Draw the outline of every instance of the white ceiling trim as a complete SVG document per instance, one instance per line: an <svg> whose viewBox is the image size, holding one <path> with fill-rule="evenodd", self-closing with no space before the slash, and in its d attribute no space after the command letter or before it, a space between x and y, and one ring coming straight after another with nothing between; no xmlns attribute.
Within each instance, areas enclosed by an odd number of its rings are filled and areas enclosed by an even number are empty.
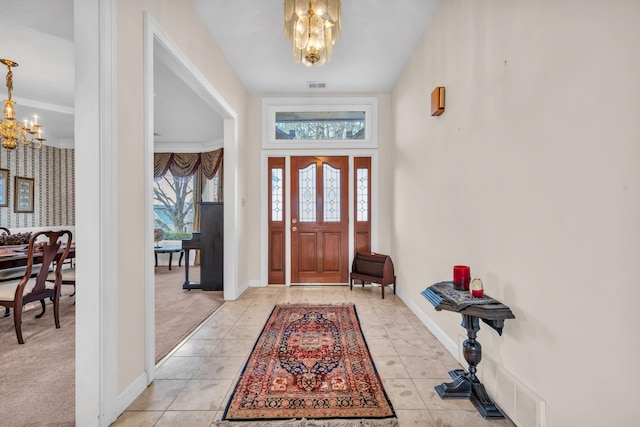
<svg viewBox="0 0 640 427"><path fill-rule="evenodd" d="M198 153L214 151L224 146L224 139L219 139L219 140L200 143L184 142L154 142L154 153Z"/></svg>
<svg viewBox="0 0 640 427"><path fill-rule="evenodd" d="M16 105L21 106L19 105L50 111L56 112L64 114L73 115L75 111L73 107L69 107L56 104L48 103L30 99L16 97L12 97L12 100L16 102Z"/></svg>

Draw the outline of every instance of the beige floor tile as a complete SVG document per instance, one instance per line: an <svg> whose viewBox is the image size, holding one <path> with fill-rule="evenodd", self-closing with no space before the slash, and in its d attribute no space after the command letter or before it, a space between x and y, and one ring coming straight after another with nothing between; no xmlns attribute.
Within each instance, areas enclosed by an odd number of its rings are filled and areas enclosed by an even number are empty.
<svg viewBox="0 0 640 427"><path fill-rule="evenodd" d="M226 338L239 339L243 339L256 340L260 334L263 329L264 324L250 324L248 325L242 324L239 321L236 326L234 326L230 333L228 333Z"/></svg>
<svg viewBox="0 0 640 427"><path fill-rule="evenodd" d="M230 331L237 320L232 324L224 324L213 322L209 322L205 324L194 333L192 337L194 339L222 339Z"/></svg>
<svg viewBox="0 0 640 427"><path fill-rule="evenodd" d="M124 411L110 427L150 427L154 426L163 413L163 411Z"/></svg>
<svg viewBox="0 0 640 427"><path fill-rule="evenodd" d="M173 356L168 359L160 366L156 369L155 376L156 379L191 379L202 363L204 359L203 357L185 357Z"/></svg>
<svg viewBox="0 0 640 427"><path fill-rule="evenodd" d="M432 418L430 412L427 410L396 410L396 414L399 422L399 427L408 427L412 426L419 427L441 427L448 426L448 424L436 424Z"/></svg>
<svg viewBox="0 0 640 427"><path fill-rule="evenodd" d="M376 357L393 356L399 356L395 348L391 339L385 338L374 338L372 339L367 339L367 343L371 354L374 358Z"/></svg>
<svg viewBox="0 0 640 427"><path fill-rule="evenodd" d="M214 421L218 421L222 420L222 415L223 417L224 411L222 410L218 411L217 411L214 418Z"/></svg>
<svg viewBox="0 0 640 427"><path fill-rule="evenodd" d="M213 324L222 325L230 325L228 326L234 325L244 312L244 310L239 313L235 313L229 312L216 314L213 318L210 319L209 323Z"/></svg>
<svg viewBox="0 0 640 427"><path fill-rule="evenodd" d="M397 339L414 340L418 339L422 341L423 337L421 335L412 325L408 324L400 324L393 322L384 324L384 328L388 334L390 338Z"/></svg>
<svg viewBox="0 0 640 427"><path fill-rule="evenodd" d="M473 410L429 410L437 426L466 427L494 427L515 426L509 419L501 420L485 420L474 407Z"/></svg>
<svg viewBox="0 0 640 427"><path fill-rule="evenodd" d="M381 378L410 378L408 373L399 357L376 357L374 362L377 370Z"/></svg>
<svg viewBox="0 0 640 427"><path fill-rule="evenodd" d="M403 339L393 339L395 337L390 337L392 338L392 343L397 352L398 355L403 356L427 356L435 354L434 349L425 342L419 339L419 338L411 340Z"/></svg>
<svg viewBox="0 0 640 427"><path fill-rule="evenodd" d="M365 326L365 325L361 323L361 329L367 341L371 339L380 338L384 338L388 339L392 337L390 337L385 329L379 325L369 325Z"/></svg>
<svg viewBox="0 0 640 427"><path fill-rule="evenodd" d="M422 378L433 378L445 380L450 380L449 371L435 355L431 355L429 356L399 356L410 377L415 379Z"/></svg>
<svg viewBox="0 0 640 427"><path fill-rule="evenodd" d="M236 325L256 325L263 326L267 320L273 309L273 304L269 304L268 308L252 309L248 310L237 320Z"/></svg>
<svg viewBox="0 0 640 427"><path fill-rule="evenodd" d="M225 397L233 381L229 379L221 379L219 380L190 380L170 405L168 410L175 411L214 411L218 410L220 405Z"/></svg>
<svg viewBox="0 0 640 427"><path fill-rule="evenodd" d="M192 427L209 427L215 418L216 411L166 411L159 420L155 426L156 427L175 427L179 426Z"/></svg>
<svg viewBox="0 0 640 427"><path fill-rule="evenodd" d="M378 315L374 312L370 312L362 313L358 312L358 317L362 326L362 327L377 328L382 329L384 328L384 324ZM357 309L357 303L356 306Z"/></svg>
<svg viewBox="0 0 640 427"><path fill-rule="evenodd" d="M224 339L219 342L216 348L215 354L210 354L217 356L248 356L255 343L254 339L243 339Z"/></svg>
<svg viewBox="0 0 640 427"><path fill-rule="evenodd" d="M212 317L213 318L220 314L233 314L238 316L242 314L247 309L250 304L250 300L238 299L240 300L227 301L220 307Z"/></svg>
<svg viewBox="0 0 640 427"><path fill-rule="evenodd" d="M210 356L217 355L217 348L223 340L209 339L190 339L180 346L173 356Z"/></svg>
<svg viewBox="0 0 640 427"><path fill-rule="evenodd" d="M143 391L127 409L133 411L145 411L166 410L187 384L188 380L158 380L153 380L153 383Z"/></svg>
<svg viewBox="0 0 640 427"><path fill-rule="evenodd" d="M454 369L458 369L461 367L461 363L457 360L446 350L442 346L438 344L439 345L431 345L435 353L441 362L450 370ZM468 366L463 359L464 367L467 368ZM481 365L479 365L479 369L481 369Z"/></svg>
<svg viewBox="0 0 640 427"><path fill-rule="evenodd" d="M427 409L411 379L387 378L383 378L382 380L384 388L387 393L392 404L395 410L404 409Z"/></svg>
<svg viewBox="0 0 640 427"><path fill-rule="evenodd" d="M245 357L239 356L229 356L227 357L208 357L203 359L203 361L193 376L192 379L233 379L237 377L246 360Z"/></svg>
<svg viewBox="0 0 640 427"><path fill-rule="evenodd" d="M397 304L398 304L395 300L391 299L385 299L384 301L382 300L373 305L375 311L378 315L387 317L392 316L405 316L405 314L398 308Z"/></svg>
<svg viewBox="0 0 640 427"><path fill-rule="evenodd" d="M413 381L428 409L451 410L476 411L475 408L468 399L441 399L434 387L444 382L451 382L451 377L441 379L413 379Z"/></svg>
<svg viewBox="0 0 640 427"><path fill-rule="evenodd" d="M375 316L375 312L368 301L348 299L344 302L351 304L354 304L356 308L356 312L359 318L362 316L367 316L371 317Z"/></svg>
<svg viewBox="0 0 640 427"><path fill-rule="evenodd" d="M322 302L322 287L305 287L300 298L299 302L305 304L316 304Z"/></svg>

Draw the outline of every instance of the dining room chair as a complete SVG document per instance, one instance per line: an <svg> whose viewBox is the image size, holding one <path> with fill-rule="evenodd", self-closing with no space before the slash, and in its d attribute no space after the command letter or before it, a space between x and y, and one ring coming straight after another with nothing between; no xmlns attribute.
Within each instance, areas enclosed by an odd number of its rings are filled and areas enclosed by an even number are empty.
<svg viewBox="0 0 640 427"><path fill-rule="evenodd" d="M0 227L0 235L9 235L11 234L10 229L9 229L5 227ZM7 307L5 307L5 310L4 317L8 317L10 314L10 309Z"/></svg>
<svg viewBox="0 0 640 427"><path fill-rule="evenodd" d="M69 296L75 296L75 287L76 283L75 274L75 263L69 263L70 267L66 268L65 269L64 265L60 271L61 275L61 285L72 285L74 290ZM56 278L56 269L49 272L46 280L49 282L55 282Z"/></svg>
<svg viewBox="0 0 640 427"><path fill-rule="evenodd" d="M24 306L29 303L40 301L44 311L35 317L40 317L44 314L45 300L49 297L53 302L54 317L56 329L60 328L59 310L60 292L62 281L62 268L64 261L68 255L71 245L62 243L72 241L72 233L68 230L60 230L58 231L43 231L35 233L30 238L27 251L27 267L22 278L0 283L0 306L13 309L14 325L19 344L24 344L21 325ZM55 260L55 281L50 283L46 280ZM36 277L30 277L35 264L40 264L41 268Z"/></svg>

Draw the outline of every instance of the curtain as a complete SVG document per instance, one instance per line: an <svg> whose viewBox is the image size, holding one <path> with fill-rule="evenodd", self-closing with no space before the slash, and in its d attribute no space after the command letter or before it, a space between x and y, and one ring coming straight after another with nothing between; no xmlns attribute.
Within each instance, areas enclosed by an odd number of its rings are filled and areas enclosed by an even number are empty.
<svg viewBox="0 0 640 427"><path fill-rule="evenodd" d="M200 231L200 204L205 186L205 179L213 179L220 168L220 173L218 181L219 185L217 190L218 196L218 200L222 202L222 181L223 147L215 151L200 153L154 153L154 180L160 180L167 172L171 172L174 177L194 177L194 216L193 231ZM195 264L199 265L199 252L196 252Z"/></svg>
<svg viewBox="0 0 640 427"><path fill-rule="evenodd" d="M208 179L213 179L221 164L223 156L223 147L215 151L202 153L154 153L154 179L158 180L164 176L169 170L175 177L190 177L197 174L199 166L201 167L203 175Z"/></svg>

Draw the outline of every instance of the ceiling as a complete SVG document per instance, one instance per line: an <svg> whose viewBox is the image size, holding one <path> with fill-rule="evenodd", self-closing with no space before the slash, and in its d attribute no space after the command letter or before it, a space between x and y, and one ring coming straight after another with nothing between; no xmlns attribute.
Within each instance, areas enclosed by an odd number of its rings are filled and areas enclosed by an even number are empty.
<svg viewBox="0 0 640 427"><path fill-rule="evenodd" d="M325 95L337 93L388 93L393 89L405 65L441 0L342 0L342 36L334 47L332 59L322 67L306 67L293 61L291 43L285 39L282 29L283 0L192 0L193 5L204 21L242 82L250 93ZM8 58L19 63L19 67L13 69L14 81L13 95L19 120L38 114L48 144L60 147L73 147L74 59L73 32L73 0L23 0L19 1L3 1L0 17L4 41L0 50L0 58ZM191 143L211 144L222 140L222 119L174 73L169 66L156 57L154 64L155 141L160 144ZM325 89L309 89L309 82L325 82ZM0 96L6 100L6 86L1 85ZM5 75L7 70L0 64L0 74Z"/></svg>

